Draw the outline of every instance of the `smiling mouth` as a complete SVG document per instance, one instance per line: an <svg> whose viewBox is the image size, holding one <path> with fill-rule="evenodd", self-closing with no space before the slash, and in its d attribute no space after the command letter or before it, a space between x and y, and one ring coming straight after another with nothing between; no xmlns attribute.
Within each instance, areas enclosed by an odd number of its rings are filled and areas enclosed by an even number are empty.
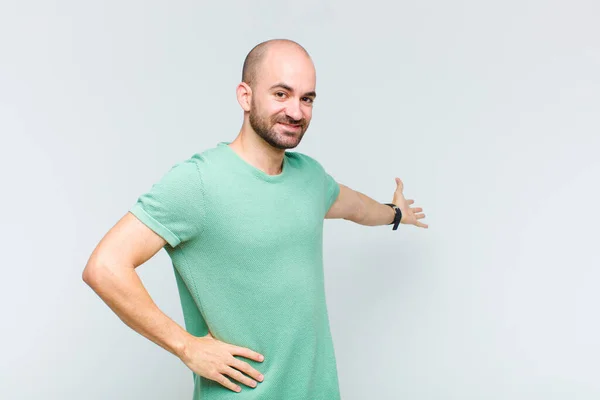
<svg viewBox="0 0 600 400"><path fill-rule="evenodd" d="M289 128L296 129L298 129L302 126L298 125L293 125L281 122L278 123Z"/></svg>

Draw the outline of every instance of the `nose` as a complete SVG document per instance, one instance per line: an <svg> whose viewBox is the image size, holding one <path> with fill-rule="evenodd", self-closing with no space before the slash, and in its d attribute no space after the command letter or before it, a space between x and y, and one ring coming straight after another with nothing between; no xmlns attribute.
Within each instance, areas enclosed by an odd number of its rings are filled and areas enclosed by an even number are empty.
<svg viewBox="0 0 600 400"><path fill-rule="evenodd" d="M293 100L288 103L288 104L286 108L286 114L288 117L297 121L301 120L303 117L303 115L299 102L293 101Z"/></svg>

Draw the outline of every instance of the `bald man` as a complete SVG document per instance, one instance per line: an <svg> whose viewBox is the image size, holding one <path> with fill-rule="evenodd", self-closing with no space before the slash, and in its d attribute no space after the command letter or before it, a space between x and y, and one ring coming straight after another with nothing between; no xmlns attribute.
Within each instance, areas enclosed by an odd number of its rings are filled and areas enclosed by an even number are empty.
<svg viewBox="0 0 600 400"><path fill-rule="evenodd" d="M299 152L285 151L298 145L309 126L316 95L316 73L310 55L296 42L280 39L261 43L251 50L243 64L242 81L237 87L237 99L244 112L244 120L238 136L231 142L221 142L176 164L147 192L141 195L128 211L102 239L92 254L83 272L83 279L128 326L175 355L194 373L194 399L335 400L340 398L337 370L325 299L322 254L322 235L324 219L339 218L368 226L409 224L425 229L423 209L410 207L415 202L404 198L402 181L397 177L391 203L380 203L335 181L315 159ZM134 270L163 248L171 258L184 317L185 329L159 311Z"/></svg>

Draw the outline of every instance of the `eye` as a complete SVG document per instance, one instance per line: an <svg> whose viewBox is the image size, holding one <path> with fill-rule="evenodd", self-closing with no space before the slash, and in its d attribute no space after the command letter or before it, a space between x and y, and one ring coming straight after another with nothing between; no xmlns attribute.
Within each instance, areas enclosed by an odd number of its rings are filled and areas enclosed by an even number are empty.
<svg viewBox="0 0 600 400"><path fill-rule="evenodd" d="M285 93L280 91L281 92L276 92L275 95L280 98L283 98L285 95Z"/></svg>
<svg viewBox="0 0 600 400"><path fill-rule="evenodd" d="M314 101L315 100L309 97L304 97L303 99L310 104L312 104Z"/></svg>

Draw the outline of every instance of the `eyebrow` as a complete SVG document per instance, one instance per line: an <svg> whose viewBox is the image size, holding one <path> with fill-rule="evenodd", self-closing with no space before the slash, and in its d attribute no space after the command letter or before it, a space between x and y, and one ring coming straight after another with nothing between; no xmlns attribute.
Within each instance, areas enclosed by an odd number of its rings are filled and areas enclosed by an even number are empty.
<svg viewBox="0 0 600 400"><path fill-rule="evenodd" d="M289 85L280 82L272 86L271 86L269 90L271 90L279 87L291 92L295 92L294 91ZM312 91L305 93L304 96L310 96L314 98L316 98L316 93L315 91Z"/></svg>

